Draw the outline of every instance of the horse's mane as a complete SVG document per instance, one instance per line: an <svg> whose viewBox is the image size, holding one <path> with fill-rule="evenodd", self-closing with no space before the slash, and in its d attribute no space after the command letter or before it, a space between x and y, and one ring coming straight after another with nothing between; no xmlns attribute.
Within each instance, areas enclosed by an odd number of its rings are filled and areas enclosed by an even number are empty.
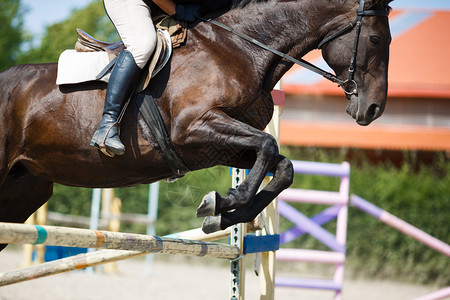
<svg viewBox="0 0 450 300"><path fill-rule="evenodd" d="M373 0L370 8L379 8L384 9L390 11L391 9L390 5L388 4L394 0ZM358 1L359 3L359 0Z"/></svg>
<svg viewBox="0 0 450 300"><path fill-rule="evenodd" d="M180 4L184 4L193 3L201 5L202 7L217 8L227 7L232 8L241 8L251 3L266 2L270 0L174 0L175 3Z"/></svg>
<svg viewBox="0 0 450 300"><path fill-rule="evenodd" d="M269 0L174 0L174 2L178 4L182 4L195 3L201 5L201 10L203 14L208 13L220 12L220 11L232 9L239 9L253 3L261 3L271 1ZM382 9L391 10L389 3L394 0L372 0L371 3L370 8L376 7ZM152 1L148 0L143 0L149 5L155 6L155 5ZM338 0L338 2L346 3L349 0ZM331 1L337 1L335 0L328 0ZM158 9L158 7L155 8Z"/></svg>
<svg viewBox="0 0 450 300"><path fill-rule="evenodd" d="M190 4L192 3L200 5L203 12L216 12L222 9L227 8L227 9L242 8L246 6L251 3L266 2L270 0L173 0L177 4ZM143 0L148 4L151 0Z"/></svg>
<svg viewBox="0 0 450 300"><path fill-rule="evenodd" d="M390 9L392 8L388 5L394 0L372 0L369 7L366 6L366 9L373 9L377 8L380 9L384 9L388 11L392 10ZM360 1L358 0L357 0L358 2Z"/></svg>
<svg viewBox="0 0 450 300"><path fill-rule="evenodd" d="M231 1L231 7L234 8L240 8L244 7L249 4L252 3L266 2L270 0L228 0ZM394 0L373 0L371 6L374 7L379 7L386 10L391 10L391 8L388 4Z"/></svg>
<svg viewBox="0 0 450 300"><path fill-rule="evenodd" d="M392 9L389 4L389 3L393 1L394 0L383 0L381 1L380 1L383 8L389 11Z"/></svg>
<svg viewBox="0 0 450 300"><path fill-rule="evenodd" d="M251 3L266 2L269 0L231 0L232 9L233 8L241 8Z"/></svg>

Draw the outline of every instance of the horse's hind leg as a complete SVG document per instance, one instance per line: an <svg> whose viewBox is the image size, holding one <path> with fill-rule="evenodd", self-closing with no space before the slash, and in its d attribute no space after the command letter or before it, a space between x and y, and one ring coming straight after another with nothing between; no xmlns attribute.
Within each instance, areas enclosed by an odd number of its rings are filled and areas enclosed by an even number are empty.
<svg viewBox="0 0 450 300"><path fill-rule="evenodd" d="M53 183L47 180L35 176L27 175L18 178L13 175L8 175L5 181L0 188L0 222L12 222L21 223L25 222L27 218L41 206L51 197L53 189ZM6 245L0 243L0 252Z"/></svg>

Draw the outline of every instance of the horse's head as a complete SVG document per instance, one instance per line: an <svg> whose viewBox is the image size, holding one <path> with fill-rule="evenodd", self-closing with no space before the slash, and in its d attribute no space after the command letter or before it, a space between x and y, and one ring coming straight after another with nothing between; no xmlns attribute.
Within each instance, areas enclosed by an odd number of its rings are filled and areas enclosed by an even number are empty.
<svg viewBox="0 0 450 300"><path fill-rule="evenodd" d="M381 116L384 110L387 96L388 76L389 47L391 39L387 15L390 9L388 5L391 0L359 0L360 4L353 5L349 12L340 18L336 18L340 24L336 24L337 28L328 33L325 38L319 46L322 50L322 54L325 60L336 73L338 77L347 82L343 87L349 101L346 112L351 115L359 125L368 125L374 120Z"/></svg>

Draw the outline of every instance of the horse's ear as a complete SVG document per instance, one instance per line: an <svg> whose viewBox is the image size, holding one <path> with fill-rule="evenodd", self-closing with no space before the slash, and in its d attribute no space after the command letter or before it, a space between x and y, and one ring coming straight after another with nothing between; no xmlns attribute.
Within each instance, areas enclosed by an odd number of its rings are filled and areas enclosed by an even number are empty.
<svg viewBox="0 0 450 300"><path fill-rule="evenodd" d="M393 1L394 0L366 0L366 3L365 8L367 9L378 8L382 7L385 9L390 9L389 4L389 3Z"/></svg>

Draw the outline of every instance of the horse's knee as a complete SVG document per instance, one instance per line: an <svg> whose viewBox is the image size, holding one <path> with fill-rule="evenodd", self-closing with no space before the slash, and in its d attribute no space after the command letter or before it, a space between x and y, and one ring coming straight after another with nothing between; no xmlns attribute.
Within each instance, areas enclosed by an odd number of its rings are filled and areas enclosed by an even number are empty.
<svg viewBox="0 0 450 300"><path fill-rule="evenodd" d="M294 177L294 172L293 165L291 161L285 157L283 157L283 158L278 164L276 170L276 176L279 178L282 190L283 189L285 189L292 185Z"/></svg>
<svg viewBox="0 0 450 300"><path fill-rule="evenodd" d="M264 166L264 169L255 169L263 172L255 177L251 177L249 176L246 180L246 184L239 185L239 189L231 189L228 194L228 198L237 204L236 207L243 208L249 206L253 200L255 194L261 182L257 180L261 176L265 176L267 170L271 168L276 165L279 160L279 151L277 141L271 135L267 135L267 136L262 143L259 150L257 154L261 160L262 164L258 167Z"/></svg>
<svg viewBox="0 0 450 300"><path fill-rule="evenodd" d="M275 161L277 160L279 155L279 151L278 144L274 137L270 136L272 135L267 135L267 137L263 142L260 151L257 153L265 159L271 161Z"/></svg>

